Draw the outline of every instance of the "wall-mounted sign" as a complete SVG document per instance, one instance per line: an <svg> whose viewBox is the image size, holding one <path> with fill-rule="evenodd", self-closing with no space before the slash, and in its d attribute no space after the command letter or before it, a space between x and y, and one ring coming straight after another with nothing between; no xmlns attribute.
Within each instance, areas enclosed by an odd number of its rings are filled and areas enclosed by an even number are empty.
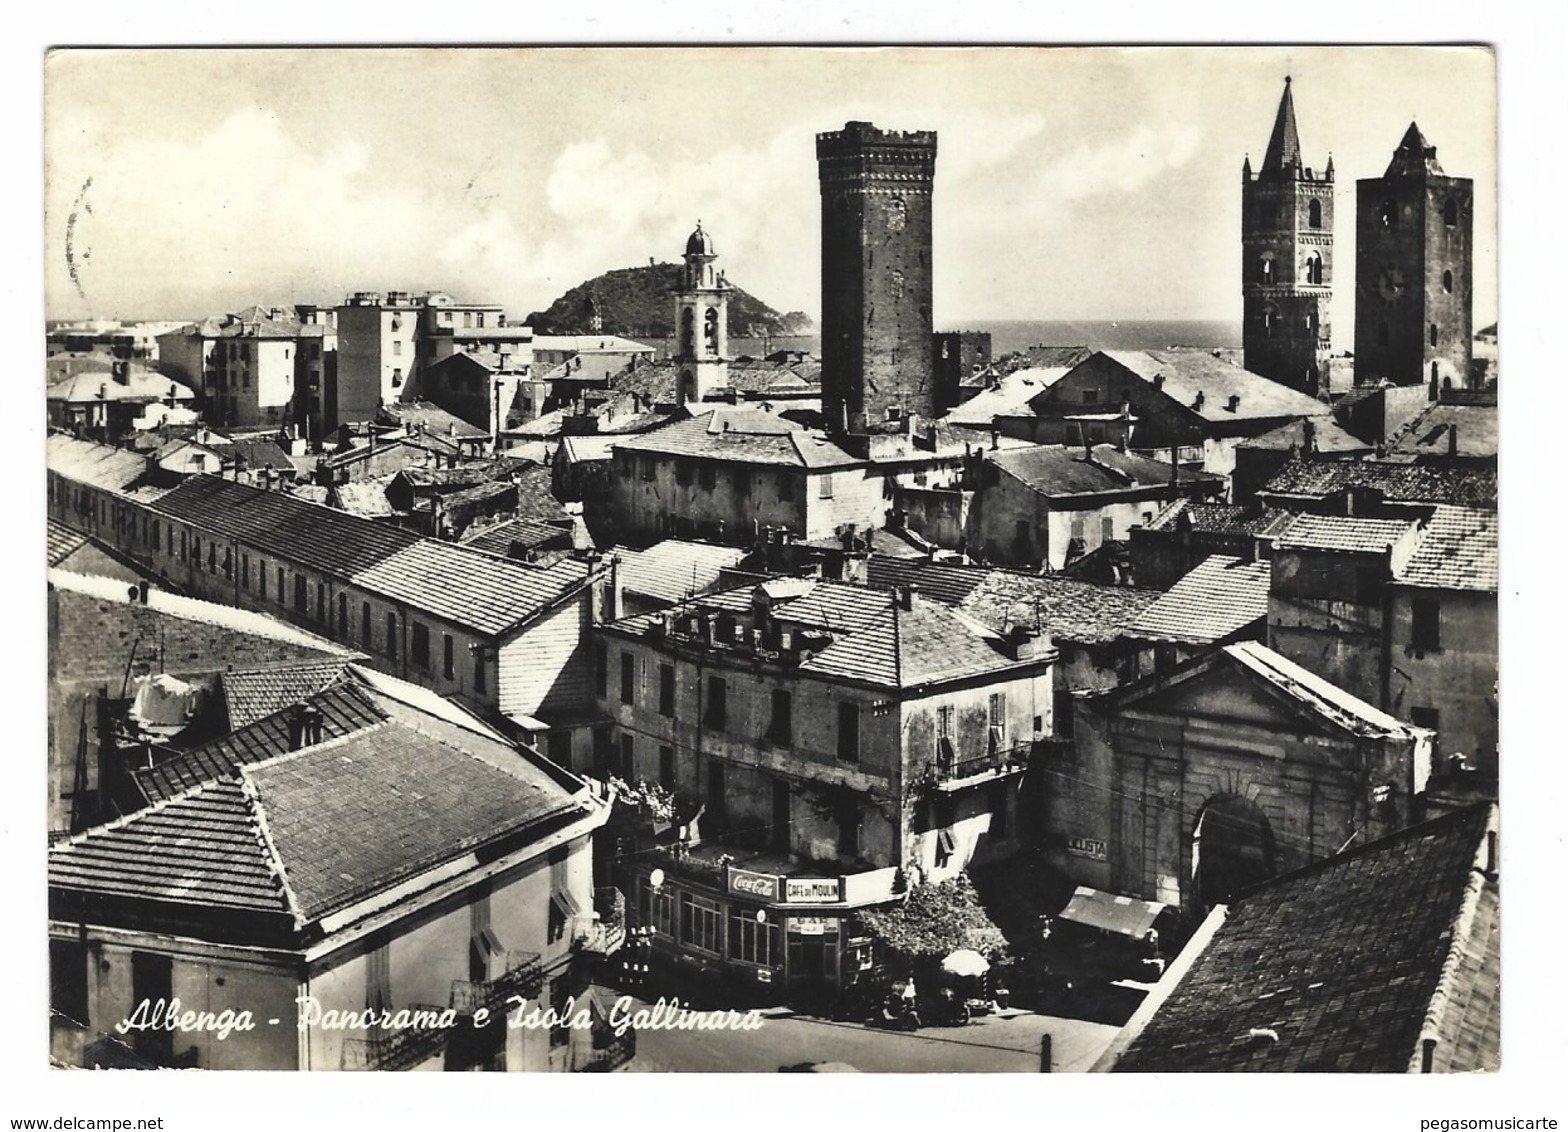
<svg viewBox="0 0 1568 1132"><path fill-rule="evenodd" d="M728 890L734 893L757 897L770 902L778 900L778 877L774 875L757 873L732 867L728 868Z"/></svg>
<svg viewBox="0 0 1568 1132"><path fill-rule="evenodd" d="M841 901L840 878L785 878L785 901L789 903L836 903Z"/></svg>
<svg viewBox="0 0 1568 1132"><path fill-rule="evenodd" d="M819 917L790 917L788 924L789 931L803 935L814 936L824 935L826 931L826 923L824 919Z"/></svg>
<svg viewBox="0 0 1568 1132"><path fill-rule="evenodd" d="M1095 860L1104 861L1108 860L1108 849L1106 841L1100 839L1072 836L1068 836L1066 848L1070 854Z"/></svg>

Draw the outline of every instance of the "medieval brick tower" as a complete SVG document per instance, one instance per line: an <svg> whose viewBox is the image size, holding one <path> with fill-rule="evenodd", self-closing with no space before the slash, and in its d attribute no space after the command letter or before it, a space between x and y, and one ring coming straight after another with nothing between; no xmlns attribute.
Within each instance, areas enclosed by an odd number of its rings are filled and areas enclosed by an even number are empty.
<svg viewBox="0 0 1568 1132"><path fill-rule="evenodd" d="M1249 161L1244 161L1242 222L1245 368L1313 396L1327 393L1333 241L1333 165L1331 157L1319 175L1303 164L1292 99L1291 82L1288 76L1262 164L1254 176Z"/></svg>
<svg viewBox="0 0 1568 1132"><path fill-rule="evenodd" d="M1371 385L1384 378L1397 385L1469 385L1471 360L1473 181L1445 175L1432 148L1412 121L1382 178L1357 181L1357 263L1355 343L1355 381Z"/></svg>
<svg viewBox="0 0 1568 1132"><path fill-rule="evenodd" d="M682 404L705 400L713 391L727 386L727 301L730 288L721 272L715 274L713 264L716 254L712 240L699 221L686 246L681 284L675 291L677 339L677 399Z"/></svg>
<svg viewBox="0 0 1568 1132"><path fill-rule="evenodd" d="M823 411L830 430L861 434L898 427L909 417L935 418L937 409L932 356L932 190L937 144L936 132L887 132L863 122L848 122L842 131L818 134L817 145L822 211L822 365Z"/></svg>

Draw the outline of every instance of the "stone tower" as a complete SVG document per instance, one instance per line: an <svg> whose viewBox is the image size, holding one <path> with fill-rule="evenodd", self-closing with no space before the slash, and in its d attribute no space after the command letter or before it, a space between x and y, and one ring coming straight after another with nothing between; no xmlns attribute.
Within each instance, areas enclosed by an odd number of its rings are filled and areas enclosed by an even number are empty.
<svg viewBox="0 0 1568 1132"><path fill-rule="evenodd" d="M1355 345L1356 384L1374 384L1382 378L1399 385L1468 386L1471 362L1473 181L1445 175L1432 148L1412 121L1382 178L1357 181L1357 262Z"/></svg>
<svg viewBox="0 0 1568 1132"><path fill-rule="evenodd" d="M934 418L937 412L932 352L932 190L937 144L936 132L888 132L863 122L848 122L842 131L818 134L817 145L822 212L822 370L823 411L830 430L858 434L903 427L906 417Z"/></svg>
<svg viewBox="0 0 1568 1132"><path fill-rule="evenodd" d="M1288 76L1261 167L1254 176L1249 160L1244 161L1242 222L1245 368L1313 396L1327 393L1333 244L1333 165L1331 157L1320 174L1304 165L1295 120L1290 80Z"/></svg>
<svg viewBox="0 0 1568 1132"><path fill-rule="evenodd" d="M721 272L716 274L713 265L716 255L712 240L699 221L686 246L681 284L675 291L677 399L682 405L704 400L714 391L727 386L727 301L730 288Z"/></svg>

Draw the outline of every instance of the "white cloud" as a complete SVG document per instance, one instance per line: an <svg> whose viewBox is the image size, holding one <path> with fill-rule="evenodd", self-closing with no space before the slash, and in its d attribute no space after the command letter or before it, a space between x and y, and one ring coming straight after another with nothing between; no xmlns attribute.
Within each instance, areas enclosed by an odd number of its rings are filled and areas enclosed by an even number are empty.
<svg viewBox="0 0 1568 1132"><path fill-rule="evenodd" d="M1158 133L1148 126L1140 126L1127 136L1112 141L1080 144L1068 153L1054 156L1046 155L1042 161L1043 171L1038 181L1039 195L1051 200L1071 201L1112 192L1133 193L1164 172L1181 166L1197 152L1201 134L1195 127L1185 126Z"/></svg>

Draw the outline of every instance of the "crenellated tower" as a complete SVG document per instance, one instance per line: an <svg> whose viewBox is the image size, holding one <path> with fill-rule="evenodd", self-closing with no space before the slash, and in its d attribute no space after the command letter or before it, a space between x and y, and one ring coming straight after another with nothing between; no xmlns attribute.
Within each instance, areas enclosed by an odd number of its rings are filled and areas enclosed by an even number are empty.
<svg viewBox="0 0 1568 1132"><path fill-rule="evenodd" d="M823 412L830 430L858 434L903 427L908 417L935 418L937 411L932 352L932 189L937 146L935 131L891 132L864 122L848 122L842 131L818 134L817 145L822 212L822 372Z"/></svg>
<svg viewBox="0 0 1568 1132"><path fill-rule="evenodd" d="M727 386L727 301L730 288L722 272L715 272L713 264L717 257L712 239L699 222L687 241L681 285L675 292L677 399L682 405L707 399L713 392Z"/></svg>
<svg viewBox="0 0 1568 1132"><path fill-rule="evenodd" d="M1256 174L1244 159L1242 223L1245 368L1313 396L1327 396L1332 284L1334 170L1331 156L1320 173L1304 165L1293 106L1291 79L1287 77L1270 140Z"/></svg>

